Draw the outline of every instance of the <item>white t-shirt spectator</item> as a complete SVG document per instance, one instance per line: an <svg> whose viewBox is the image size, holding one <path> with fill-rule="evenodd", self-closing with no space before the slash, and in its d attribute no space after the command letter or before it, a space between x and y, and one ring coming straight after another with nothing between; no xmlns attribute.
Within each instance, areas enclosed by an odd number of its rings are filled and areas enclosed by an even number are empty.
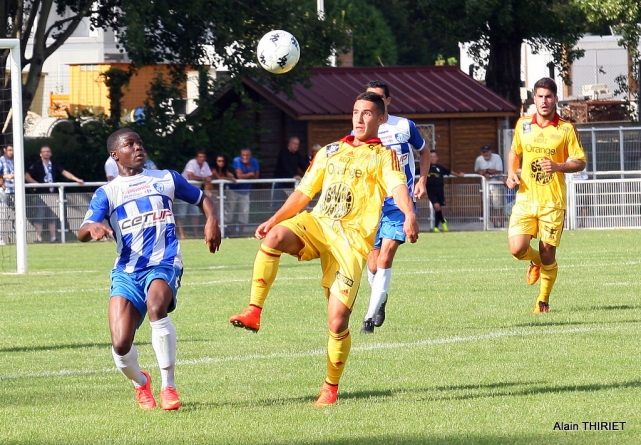
<svg viewBox="0 0 641 445"><path fill-rule="evenodd" d="M105 163L104 167L107 180L108 181L112 180L113 179L119 175L119 172L117 164L115 160L111 157L109 157Z"/></svg>
<svg viewBox="0 0 641 445"><path fill-rule="evenodd" d="M196 158L189 160L184 169L182 175L185 179L189 180L188 172L190 172L197 177L201 177L205 178L213 175L207 161L203 162L202 166L198 164Z"/></svg>
<svg viewBox="0 0 641 445"><path fill-rule="evenodd" d="M503 165L501 157L498 154L492 153L490 159L486 160L482 155L477 157L475 162L474 171L485 170L494 170L503 171Z"/></svg>

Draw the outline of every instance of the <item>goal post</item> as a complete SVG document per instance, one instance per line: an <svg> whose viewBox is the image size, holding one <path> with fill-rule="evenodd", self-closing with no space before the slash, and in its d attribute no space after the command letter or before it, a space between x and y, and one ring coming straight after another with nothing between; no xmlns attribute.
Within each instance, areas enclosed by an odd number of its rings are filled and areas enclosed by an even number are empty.
<svg viewBox="0 0 641 445"><path fill-rule="evenodd" d="M5 122L0 123L3 134L10 131L12 135L12 145L14 149L15 225L16 269L17 274L26 274L28 270L27 261L26 218L25 171L22 102L22 70L20 56L20 39L0 39L0 49L9 51L6 68L10 74L11 102L8 116ZM12 123L11 128L7 127L10 120ZM7 85L0 85L3 89Z"/></svg>

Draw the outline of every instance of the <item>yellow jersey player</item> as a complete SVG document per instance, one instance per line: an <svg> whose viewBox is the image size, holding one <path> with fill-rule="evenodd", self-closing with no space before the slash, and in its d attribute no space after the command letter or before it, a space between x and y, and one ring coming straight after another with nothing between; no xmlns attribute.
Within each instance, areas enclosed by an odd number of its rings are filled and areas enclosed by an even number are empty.
<svg viewBox="0 0 641 445"><path fill-rule="evenodd" d="M586 166L585 155L575 127L560 117L556 111L557 98L557 86L551 78L541 78L533 87L536 112L533 116L520 118L517 122L508 161L508 174L506 185L510 188L518 187L508 229L509 252L518 260L530 261L526 276L527 283L533 285L541 278L540 290L533 312L537 314L549 312L549 297L557 277L558 267L555 256L562 235L566 205L566 188L564 174L582 171ZM534 237L539 239L539 250L533 249L529 242Z"/></svg>
<svg viewBox="0 0 641 445"><path fill-rule="evenodd" d="M383 199L392 195L405 217L404 230L410 243L415 243L418 237L418 225L413 203L408 190L407 181L394 151L387 149L378 138L378 129L385 117L385 105L380 95L366 92L357 97L353 110L353 135L324 147L317 153L299 185L283 205L272 217L257 228L255 236L263 240L254 263L249 306L245 311L230 318L232 325L257 332L260 328L260 315L271 286L276 278L281 254L286 253L305 261L320 258L323 274L321 284L328 302L327 310L329 331L327 350L327 372L319 396L314 405L318 407L334 404L337 400L338 384L351 348L349 320L368 254L372 249L380 218ZM311 200L320 191L319 200L311 212L303 211Z"/></svg>

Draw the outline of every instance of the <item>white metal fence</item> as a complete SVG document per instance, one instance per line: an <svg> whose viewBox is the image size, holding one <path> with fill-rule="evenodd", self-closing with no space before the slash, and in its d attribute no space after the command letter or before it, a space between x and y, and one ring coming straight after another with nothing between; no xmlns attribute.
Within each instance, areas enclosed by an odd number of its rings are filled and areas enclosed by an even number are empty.
<svg viewBox="0 0 641 445"><path fill-rule="evenodd" d="M591 172L588 180L568 181L568 204L566 216L566 229L601 228L641 228L641 170L625 171ZM462 231L506 230L514 195L503 183L503 177L496 177L489 180L479 175L467 175L463 178L454 177L446 179L445 192L446 205L442 208L450 230ZM32 243L37 241L34 223L43 224L43 242L50 241L48 227L51 223L55 228L55 236L61 243L75 241L77 232L86 212L93 191L71 193L66 190L71 187L77 190L79 186L73 182L36 185L56 188L56 193L27 194L26 198L27 230L27 241ZM211 197L216 205L222 233L226 237L252 237L258 225L270 217L294 188L294 180L272 179L241 181L253 184L248 193L250 210L245 214L238 206L232 210L227 204L230 194L228 181L215 181ZM15 213L9 202L0 200L0 238L7 244L15 244ZM434 218L433 209L426 197L417 203L420 231L432 230ZM186 237L193 237L194 232L191 219L187 218L183 221ZM51 212L39 217L38 206L46 205ZM197 222L197 232L201 233L205 219L201 216ZM85 183L85 188L92 189L103 183ZM276 182L286 184L285 188L274 187Z"/></svg>

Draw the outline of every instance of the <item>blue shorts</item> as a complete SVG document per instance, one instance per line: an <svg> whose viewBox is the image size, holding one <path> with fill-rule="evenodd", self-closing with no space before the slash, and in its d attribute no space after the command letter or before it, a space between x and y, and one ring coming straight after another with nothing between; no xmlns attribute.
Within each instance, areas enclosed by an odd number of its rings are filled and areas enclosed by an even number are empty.
<svg viewBox="0 0 641 445"><path fill-rule="evenodd" d="M155 266L139 272L128 273L118 270L112 270L111 275L111 286L110 297L119 296L123 297L132 302L142 317L140 324L144 319L147 312L146 300L148 288L153 280L160 279L166 282L172 290L173 298L167 312L171 312L175 309L177 302L177 292L180 286L180 282L183 270L175 266Z"/></svg>
<svg viewBox="0 0 641 445"><path fill-rule="evenodd" d="M391 207L384 210L382 214L375 240L374 249L375 250L381 249L382 238L399 241L402 245L406 240L406 235L404 232L403 228L405 217L404 213L399 209L395 207Z"/></svg>

